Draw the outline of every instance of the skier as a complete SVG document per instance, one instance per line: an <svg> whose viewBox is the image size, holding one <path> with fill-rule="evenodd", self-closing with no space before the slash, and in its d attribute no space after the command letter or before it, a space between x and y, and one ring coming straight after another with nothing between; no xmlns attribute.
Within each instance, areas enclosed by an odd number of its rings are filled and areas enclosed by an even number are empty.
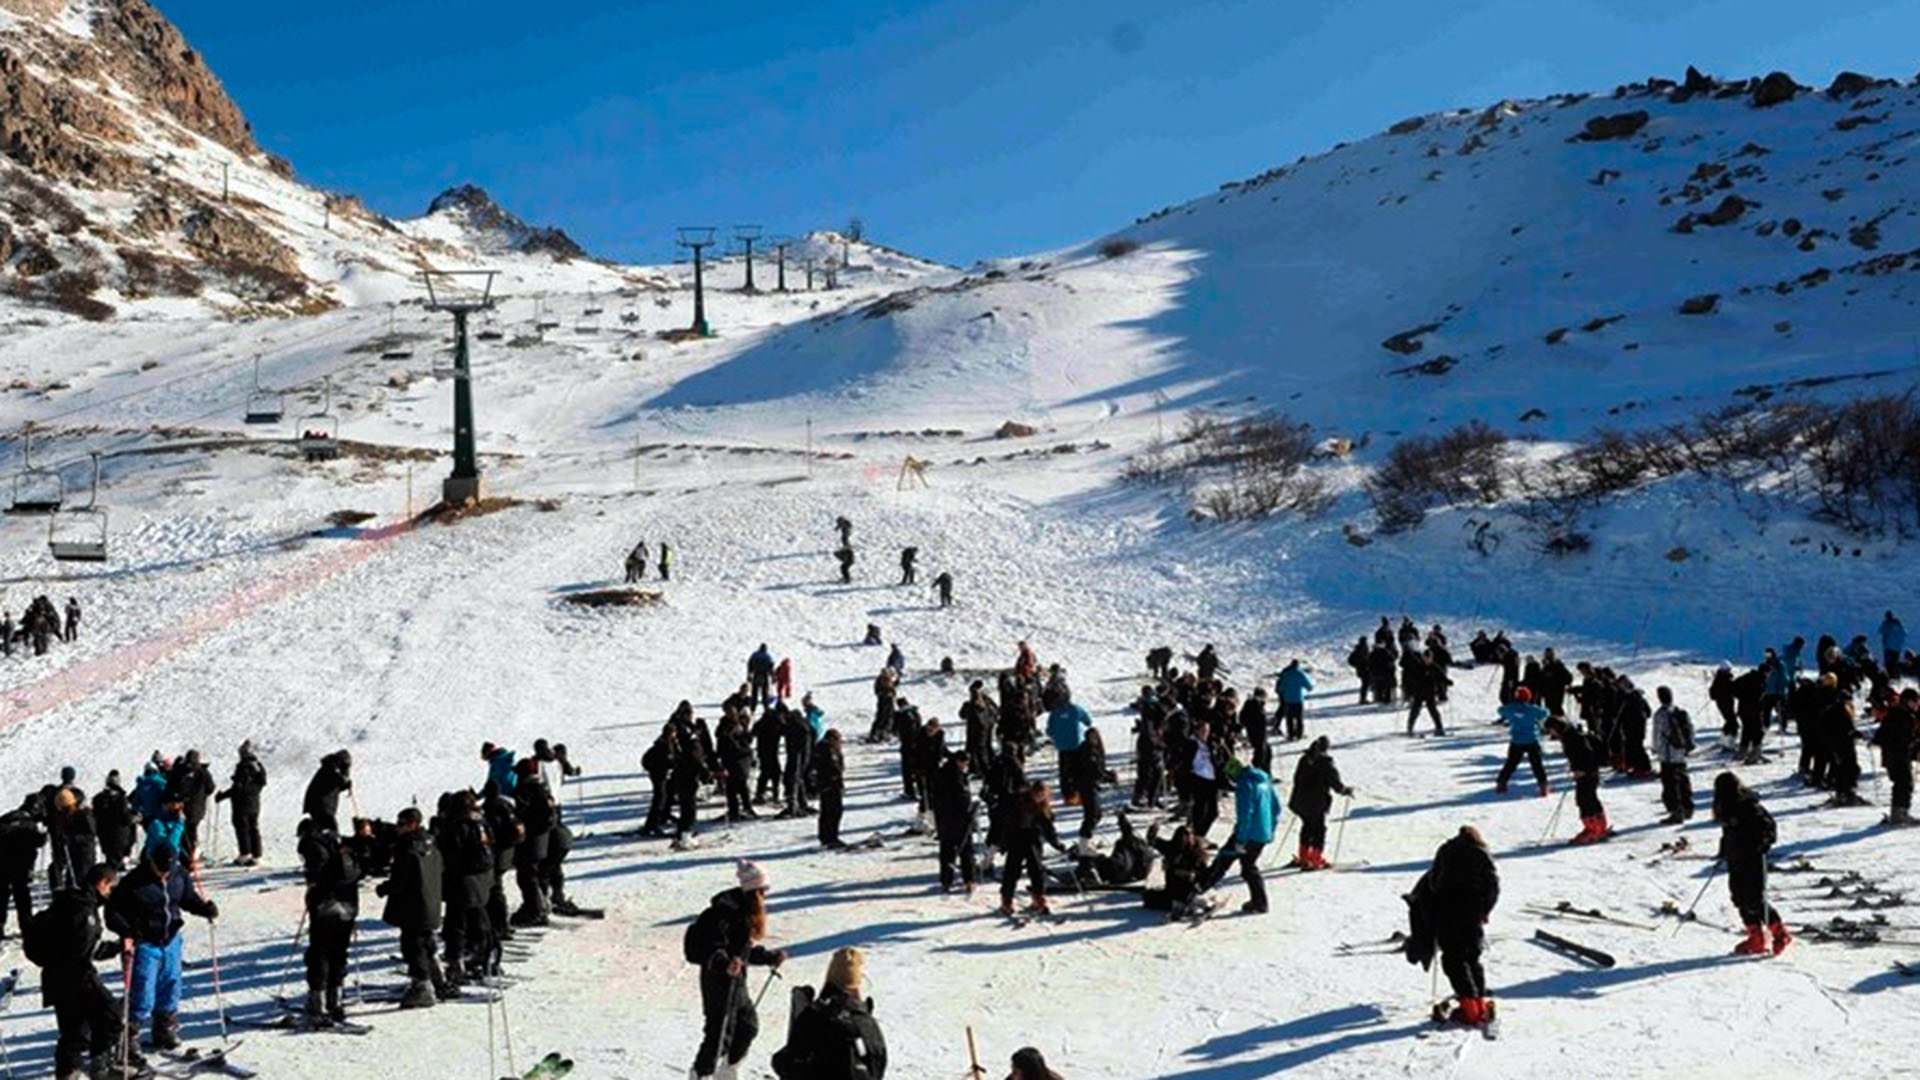
<svg viewBox="0 0 1920 1080"><path fill-rule="evenodd" d="M347 1019L340 992L348 970L350 945L358 915L360 868L351 849L342 840L332 819L314 816L302 821L297 829L299 855L302 863L309 944L304 956L307 991L303 1012L309 1025L326 1026Z"/></svg>
<svg viewBox="0 0 1920 1080"><path fill-rule="evenodd" d="M819 801L818 839L823 849L836 850L847 847L838 835L844 807L845 768L841 734L836 730L829 730L820 742L810 761L812 778Z"/></svg>
<svg viewBox="0 0 1920 1080"><path fill-rule="evenodd" d="M516 753L511 749L486 741L481 745L480 758L486 762L488 773L487 782L493 784L500 795L511 798L518 780Z"/></svg>
<svg viewBox="0 0 1920 1080"><path fill-rule="evenodd" d="M386 898L381 921L400 930L400 951L406 965L409 984L398 1005L403 1009L432 1007L438 999L453 997L456 993L447 982L437 961L433 933L441 927L444 868L441 855L423 830L423 816L418 808L406 807L396 817L396 849L391 876L376 887L376 895Z"/></svg>
<svg viewBox="0 0 1920 1080"><path fill-rule="evenodd" d="M856 947L845 947L835 950L818 994L791 1022L786 1046L775 1054L772 1062L776 1075L785 1080L883 1080L888 1065L884 1037L872 1013L871 1003L863 997L865 955Z"/></svg>
<svg viewBox="0 0 1920 1080"><path fill-rule="evenodd" d="M633 584L644 579L648 563L649 555L647 543L643 540L635 544L625 561L625 583Z"/></svg>
<svg viewBox="0 0 1920 1080"><path fill-rule="evenodd" d="M1149 676L1155 680L1164 681L1169 677L1173 653L1173 648L1163 645L1149 650L1146 655L1146 668Z"/></svg>
<svg viewBox="0 0 1920 1080"><path fill-rule="evenodd" d="M93 814L84 802L84 794L69 785L53 789L48 821L49 841L49 893L56 894L81 888L89 871L98 861Z"/></svg>
<svg viewBox="0 0 1920 1080"><path fill-rule="evenodd" d="M952 607L953 578L950 572L944 571L934 579L933 584L937 594L939 607L943 609Z"/></svg>
<svg viewBox="0 0 1920 1080"><path fill-rule="evenodd" d="M1289 864L1307 871L1329 869L1331 864L1323 856L1326 836L1326 820L1335 793L1351 798L1353 789L1345 785L1329 752L1331 744L1325 735L1314 740L1297 762L1288 806L1299 818L1301 825L1300 846L1297 855Z"/></svg>
<svg viewBox="0 0 1920 1080"><path fill-rule="evenodd" d="M754 739L744 716L736 709L729 708L724 711L716 737L717 750L724 775L724 786L727 805L726 817L729 823L736 823L749 817L758 818L753 810L748 781L755 755ZM782 709L768 709L762 720L771 719L776 725L782 722Z"/></svg>
<svg viewBox="0 0 1920 1080"><path fill-rule="evenodd" d="M1046 895L1046 873L1041 848L1043 842L1058 852L1065 853L1053 822L1050 793L1044 781L1033 781L1025 791L1015 796L1008 823L1010 827L1006 842L1007 861L1001 872L1001 914L1010 917L1015 913L1013 900L1023 871L1028 875L1031 895L1031 911L1043 915L1050 913Z"/></svg>
<svg viewBox="0 0 1920 1080"><path fill-rule="evenodd" d="M232 823L238 851L234 864L240 866L253 866L258 862L262 852L259 823L261 793L267 783L267 775L249 740L241 743L238 749L238 757L228 788L215 794L216 801L231 801Z"/></svg>
<svg viewBox="0 0 1920 1080"><path fill-rule="evenodd" d="M1909 825L1914 823L1910 814L1913 783L1913 760L1916 735L1920 733L1920 691L1910 687L1903 690L1897 702L1886 708L1872 740L1881 750L1884 769L1892 789L1890 807L1885 823L1891 825Z"/></svg>
<svg viewBox="0 0 1920 1080"><path fill-rule="evenodd" d="M1192 738L1193 749L1186 775L1186 792L1190 802L1189 822L1197 834L1204 840L1218 817L1219 779L1230 756L1224 744L1215 741L1211 727L1205 720L1195 722Z"/></svg>
<svg viewBox="0 0 1920 1080"><path fill-rule="evenodd" d="M1439 847L1431 867L1416 886L1410 902L1422 904L1431 928L1433 945L1437 950L1457 1003L1447 1019L1470 1026L1484 1026L1495 1019L1494 1003L1487 995L1487 984L1480 957L1484 944L1484 927L1500 896L1499 876L1483 838L1473 826L1462 826L1457 835ZM1418 961L1414 948L1409 947L1409 958Z"/></svg>
<svg viewBox="0 0 1920 1080"><path fill-rule="evenodd" d="M461 984L484 976L494 952L490 923L486 911L492 889L494 860L487 825L477 796L469 790L443 794L433 826L435 847L439 850L444 873L442 891L446 906L443 924L445 996L452 997Z"/></svg>
<svg viewBox="0 0 1920 1080"><path fill-rule="evenodd" d="M759 805L780 802L782 775L779 753L783 738L783 720L774 711L770 710L763 713L751 730L758 767L754 802Z"/></svg>
<svg viewBox="0 0 1920 1080"><path fill-rule="evenodd" d="M81 619L81 609L77 599L70 597L65 606L65 621L61 633L61 640L67 643L76 643ZM1883 640L1885 635L1883 626ZM1891 611L1888 616L1891 620ZM1896 626L1898 620L1894 620Z"/></svg>
<svg viewBox="0 0 1920 1080"><path fill-rule="evenodd" d="M1363 705L1368 704L1373 684L1371 661L1371 650L1366 636L1361 636L1347 658L1348 667L1353 671L1359 686L1358 704Z"/></svg>
<svg viewBox="0 0 1920 1080"><path fill-rule="evenodd" d="M918 552L917 547L909 546L902 549L900 556L900 564L902 571L901 586L909 586L915 584L917 580L915 564Z"/></svg>
<svg viewBox="0 0 1920 1080"><path fill-rule="evenodd" d="M135 841L135 828L132 811L126 791L122 788L119 770L109 770L103 789L92 798L95 824L103 859L117 871L124 870Z"/></svg>
<svg viewBox="0 0 1920 1080"><path fill-rule="evenodd" d="M1618 756L1622 768L1632 780L1651 779L1653 772L1646 746L1648 723L1652 711L1643 691L1634 685L1630 678L1623 675L1619 679L1621 698L1614 729Z"/></svg>
<svg viewBox="0 0 1920 1080"><path fill-rule="evenodd" d="M1544 650L1538 678L1539 686L1533 687L1535 699L1546 708L1549 715L1558 715L1563 712L1567 694L1573 683L1573 675L1562 661L1557 657L1555 649L1549 647Z"/></svg>
<svg viewBox="0 0 1920 1080"><path fill-rule="evenodd" d="M1396 656L1389 643L1376 643L1369 654L1368 663L1368 675L1372 683L1375 703L1385 706L1393 705L1397 681Z"/></svg>
<svg viewBox="0 0 1920 1080"><path fill-rule="evenodd" d="M893 715L897 698L895 691L896 678L892 667L883 666L876 675L872 685L872 690L875 701L874 718L866 740L869 744L884 742L893 735Z"/></svg>
<svg viewBox="0 0 1920 1080"><path fill-rule="evenodd" d="M1857 786L1861 770L1857 749L1857 732L1855 726L1855 707L1850 692L1840 688L1835 672L1827 672L1820 676L1819 685L1826 696L1824 705L1813 721L1820 728L1820 740L1830 756L1832 764L1829 774L1833 794L1827 805L1839 807L1867 806L1867 801L1858 794Z"/></svg>
<svg viewBox="0 0 1920 1080"><path fill-rule="evenodd" d="M968 700L960 706L958 713L965 730L965 746L973 762L978 763L983 773L990 767L993 759L993 733L998 711L985 691L983 681L976 679L970 683Z"/></svg>
<svg viewBox="0 0 1920 1080"><path fill-rule="evenodd" d="M808 798L808 779L810 760L817 739L812 722L808 716L783 704L777 710L781 715L781 728L786 755L786 774L785 781L787 801L781 817L798 817L811 816L816 812Z"/></svg>
<svg viewBox="0 0 1920 1080"><path fill-rule="evenodd" d="M929 785L931 789L928 800L933 814L938 842L939 880L943 892L953 892L956 869L969 897L973 895L976 885L976 869L972 838L974 802L969 754L962 750L949 756L933 775Z"/></svg>
<svg viewBox="0 0 1920 1080"><path fill-rule="evenodd" d="M1654 713L1654 742L1659 757L1662 788L1662 801L1669 814L1662 823L1673 825L1682 824L1692 818L1695 812L1693 794L1688 771L1688 756L1695 747L1694 727L1687 710L1674 705L1672 689L1660 685L1655 691L1661 706Z"/></svg>
<svg viewBox="0 0 1920 1080"><path fill-rule="evenodd" d="M1745 924L1747 938L1734 949L1736 955L1780 955L1793 940L1778 912L1767 901L1767 854L1778 838L1774 819L1761 804L1757 795L1743 785L1733 772L1723 772L1714 779L1713 818L1723 827L1718 857L1726 862L1731 897Z"/></svg>
<svg viewBox="0 0 1920 1080"><path fill-rule="evenodd" d="M761 643L748 659L746 664L751 690L751 707L755 710L763 709L775 699L771 687L775 662L766 643Z"/></svg>
<svg viewBox="0 0 1920 1080"><path fill-rule="evenodd" d="M132 948L131 992L126 1011L129 1031L137 1032L151 1020L151 1045L166 1051L180 1046L176 1019L180 1002L183 911L213 921L219 916L218 906L189 885L189 869L177 866L176 850L160 844L148 851L141 865L116 884L109 896L105 918L108 926Z"/></svg>
<svg viewBox="0 0 1920 1080"><path fill-rule="evenodd" d="M0 893L0 935L4 935L8 909L7 900L11 902L23 932L32 916L32 878L38 858L39 849L47 840L36 808L37 796L28 795L19 808L0 816L0 880L5 892Z"/></svg>
<svg viewBox="0 0 1920 1080"><path fill-rule="evenodd" d="M1295 657L1276 677L1275 693L1279 703L1279 718L1283 723L1286 741L1298 741L1304 737L1304 705L1308 694L1313 690L1314 684L1309 674L1302 668L1300 660ZM1256 760L1256 766L1267 768Z"/></svg>
<svg viewBox="0 0 1920 1080"><path fill-rule="evenodd" d="M1721 716L1721 748L1730 751L1737 747L1738 723L1735 709L1734 678L1731 666L1728 662L1722 661L1713 675L1709 686L1708 695Z"/></svg>
<svg viewBox="0 0 1920 1080"><path fill-rule="evenodd" d="M28 945L29 959L40 965L43 1003L54 1010L59 1034L55 1052L55 1075L62 1080L75 1080L85 1075L103 1077L145 1072L147 1065L128 1039L125 1060L120 1060L122 1009L100 980L94 961L100 953L116 954L120 951L111 941L101 948L103 925L101 910L116 882L117 872L113 866L99 865L89 870L82 888L54 896L50 908L36 920Z"/></svg>
<svg viewBox="0 0 1920 1080"><path fill-rule="evenodd" d="M1425 653L1408 653L1402 680L1406 698L1409 703L1407 734L1413 736L1416 721L1422 709L1426 710L1432 722L1434 736L1444 736L1445 732L1437 703L1443 690L1451 681Z"/></svg>
<svg viewBox="0 0 1920 1080"><path fill-rule="evenodd" d="M894 680L896 684L904 677L906 665L906 659L901 645L896 641L891 647L885 663L886 667L892 670Z"/></svg>
<svg viewBox="0 0 1920 1080"><path fill-rule="evenodd" d="M844 544L834 552L839 567L841 584L851 583L851 570L855 560L855 554L851 547Z"/></svg>
<svg viewBox="0 0 1920 1080"><path fill-rule="evenodd" d="M1144 906L1151 910L1167 911L1173 917L1183 916L1197 907L1210 909L1213 901L1202 897L1201 883L1209 867L1206 840L1185 824L1178 826L1170 838L1163 840L1159 837L1159 821L1149 827L1147 843L1162 856L1163 883L1160 889L1146 888L1141 895Z"/></svg>
<svg viewBox="0 0 1920 1080"><path fill-rule="evenodd" d="M1089 792L1082 760L1088 730L1092 727L1092 721L1084 708L1072 702L1070 695L1049 712L1047 723L1048 734L1057 749L1060 774L1060 789L1067 802L1082 802L1084 814L1082 838L1089 838L1098 820L1099 812L1097 788Z"/></svg>
<svg viewBox="0 0 1920 1080"><path fill-rule="evenodd" d="M1207 872L1203 890L1209 890L1218 883L1232 863L1237 860L1250 895L1240 910L1246 914L1266 914L1269 907L1259 860L1265 846L1273 841L1281 813L1280 803L1271 778L1264 771L1233 760L1226 769L1235 789L1235 825L1232 835Z"/></svg>
<svg viewBox="0 0 1920 1080"><path fill-rule="evenodd" d="M1213 681L1223 665L1213 644L1207 642L1195 659L1196 672L1201 683L1207 683Z"/></svg>
<svg viewBox="0 0 1920 1080"><path fill-rule="evenodd" d="M189 750L168 777L169 788L178 796L181 803L184 826L181 853L188 863L196 862L200 827L208 812L208 802L217 790L217 784L209 768L203 763L198 750Z"/></svg>
<svg viewBox="0 0 1920 1080"><path fill-rule="evenodd" d="M673 555L671 546L663 540L659 545L658 562L658 571L660 579L664 582L671 580L671 572Z"/></svg>
<svg viewBox="0 0 1920 1080"><path fill-rule="evenodd" d="M672 753L669 776L669 787L672 804L677 807L673 845L675 850L684 850L693 845L696 839L698 793L701 786L713 780L708 756L692 720L691 706L683 701L684 710L676 709L676 717L684 715L685 720L674 723L674 735L670 746Z"/></svg>
<svg viewBox="0 0 1920 1080"><path fill-rule="evenodd" d="M1509 729L1509 744L1505 761L1496 778L1496 793L1504 793L1522 758L1526 757L1537 784L1539 795L1546 796L1549 786L1539 743L1540 724L1549 717L1549 710L1533 702L1531 689L1523 686L1516 689L1514 701L1499 707L1499 716Z"/></svg>
<svg viewBox="0 0 1920 1080"><path fill-rule="evenodd" d="M1061 1076L1050 1068L1039 1050L1032 1047L1023 1047L1012 1055L1011 1066L1012 1070L1006 1080L1062 1080Z"/></svg>
<svg viewBox="0 0 1920 1080"><path fill-rule="evenodd" d="M509 919L512 926L540 927L549 925L550 904L542 878L543 869L548 863L553 831L557 823L556 805L551 793L540 779L537 760L529 758L516 763L517 781L512 797L515 817L521 827L522 836L515 854L516 883L520 894L520 906ZM744 802L745 784L740 783L740 793Z"/></svg>
<svg viewBox="0 0 1920 1080"><path fill-rule="evenodd" d="M786 702L793 697L793 664L790 657L783 657L774 669L772 678L775 698L781 702Z"/></svg>
<svg viewBox="0 0 1920 1080"><path fill-rule="evenodd" d="M303 813L309 817L323 820L330 829L338 822L338 801L342 792L351 790L351 756L348 750L342 749L323 757L303 796Z"/></svg>
<svg viewBox="0 0 1920 1080"><path fill-rule="evenodd" d="M704 1023L703 1036L689 1076L691 1080L732 1080L758 1033L758 1021L753 999L744 982L748 965L780 968L788 958L785 949L770 950L763 945L767 930L766 894L770 883L760 867L747 859L736 863L737 887L718 893L686 932L683 950L690 961L699 964Z"/></svg>
<svg viewBox="0 0 1920 1080"><path fill-rule="evenodd" d="M1604 808L1599 798L1599 771L1604 760L1604 752L1598 740L1590 733L1572 726L1562 717L1553 717L1544 722L1543 731L1560 742L1573 781L1576 804L1582 823L1582 831L1571 839L1572 844L1586 845L1607 839L1611 834Z"/></svg>
<svg viewBox="0 0 1920 1080"><path fill-rule="evenodd" d="M835 518L835 526L839 539L839 543L842 548L849 548L852 525L851 521L843 515Z"/></svg>

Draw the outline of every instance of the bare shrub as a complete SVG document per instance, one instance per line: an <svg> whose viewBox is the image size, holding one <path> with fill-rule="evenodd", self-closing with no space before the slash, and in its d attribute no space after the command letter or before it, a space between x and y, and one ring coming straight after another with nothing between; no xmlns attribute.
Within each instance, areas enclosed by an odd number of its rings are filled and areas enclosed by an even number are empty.
<svg viewBox="0 0 1920 1080"><path fill-rule="evenodd" d="M1397 442L1366 486L1382 531L1393 532L1417 527L1432 507L1461 502L1493 503L1502 497L1506 480L1502 468L1504 437L1477 419L1437 436L1410 436Z"/></svg>

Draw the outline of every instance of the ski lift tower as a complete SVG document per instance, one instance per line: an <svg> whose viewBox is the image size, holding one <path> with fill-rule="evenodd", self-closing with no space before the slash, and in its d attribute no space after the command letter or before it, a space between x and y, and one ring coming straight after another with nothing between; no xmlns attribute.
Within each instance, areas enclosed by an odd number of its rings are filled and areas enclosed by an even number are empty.
<svg viewBox="0 0 1920 1080"><path fill-rule="evenodd" d="M490 293L498 271L486 270L426 271L421 274L428 293L427 310L450 313L454 320L454 464L452 474L443 482L443 503L452 508L481 497L481 478L477 460L468 332L468 317L475 312L492 310L497 303Z"/></svg>
<svg viewBox="0 0 1920 1080"><path fill-rule="evenodd" d="M794 238L787 236L779 236L769 242L776 252L777 282L776 291L783 293L789 292L785 275L787 250L795 244Z"/></svg>
<svg viewBox="0 0 1920 1080"><path fill-rule="evenodd" d="M715 229L711 227L679 227L678 232L678 244L693 250L694 276L694 314L691 332L700 337L712 336L704 311L703 267L702 254L704 249L713 245Z"/></svg>
<svg viewBox="0 0 1920 1080"><path fill-rule="evenodd" d="M745 255L745 279L742 292L752 294L758 291L755 285L753 273L753 258L754 244L759 241L762 235L762 227L757 225L735 225L735 240L743 246Z"/></svg>

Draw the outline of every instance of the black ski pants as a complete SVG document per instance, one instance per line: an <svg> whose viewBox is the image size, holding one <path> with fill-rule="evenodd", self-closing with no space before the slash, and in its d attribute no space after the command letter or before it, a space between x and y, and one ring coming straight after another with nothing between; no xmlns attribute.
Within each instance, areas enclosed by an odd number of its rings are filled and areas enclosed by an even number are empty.
<svg viewBox="0 0 1920 1080"><path fill-rule="evenodd" d="M250 804L234 801L232 807L232 825L239 856L259 858L263 853L259 823L259 807L257 803Z"/></svg>
<svg viewBox="0 0 1920 1080"><path fill-rule="evenodd" d="M1001 871L1000 890L1003 903L1011 904L1018 888L1020 878L1024 872L1029 878L1031 894L1036 900L1046 896L1046 873L1039 839L1032 837L1015 837L1006 853L1007 857Z"/></svg>
<svg viewBox="0 0 1920 1080"><path fill-rule="evenodd" d="M1249 890L1250 900L1258 910L1265 911L1268 907L1268 899L1262 874L1259 867L1259 859L1264 850L1264 844L1241 845L1235 838L1221 849L1207 873L1207 887L1212 888L1223 878L1227 870L1237 861L1240 868L1242 878Z"/></svg>
<svg viewBox="0 0 1920 1080"><path fill-rule="evenodd" d="M99 978L90 959L86 964L44 973L43 980L52 999L58 1030L58 1040L55 1052L55 1073L61 1075L85 1073L89 1055L103 1058L117 1046L121 1028L121 1008Z"/></svg>
<svg viewBox="0 0 1920 1080"><path fill-rule="evenodd" d="M1285 734L1285 740L1296 741L1304 738L1304 703L1291 703L1283 701L1279 707L1279 719ZM1262 766L1264 772L1266 767Z"/></svg>
<svg viewBox="0 0 1920 1080"><path fill-rule="evenodd" d="M1136 780L1133 793L1133 803L1140 805L1157 805L1161 799L1164 786L1164 771L1159 751L1151 746L1136 743Z"/></svg>
<svg viewBox="0 0 1920 1080"><path fill-rule="evenodd" d="M843 814L843 790L839 787L833 787L822 790L819 794L818 838L821 844L830 847L840 844L839 830Z"/></svg>
<svg viewBox="0 0 1920 1080"><path fill-rule="evenodd" d="M402 928L400 934L400 949L410 983L427 983L438 989L444 986L446 981L436 956L432 931L424 926L416 928Z"/></svg>
<svg viewBox="0 0 1920 1080"><path fill-rule="evenodd" d="M1441 954L1441 967L1456 998L1475 998L1487 996L1485 974L1480 960L1484 943L1484 933L1479 925L1443 925L1436 928L1436 944Z"/></svg>
<svg viewBox="0 0 1920 1080"><path fill-rule="evenodd" d="M956 869L962 883L971 888L978 882L974 846L971 841L971 830L964 824L956 828L939 830L938 838L940 883L943 889L951 889L955 882Z"/></svg>
<svg viewBox="0 0 1920 1080"><path fill-rule="evenodd" d="M30 865L24 868L9 868L6 877L6 893L0 896L0 933L5 933L9 900L16 913L23 935L26 925L33 915L31 884L32 870Z"/></svg>
<svg viewBox="0 0 1920 1080"><path fill-rule="evenodd" d="M1685 819L1693 817L1695 811L1693 793L1688 766L1683 762L1663 762L1659 768L1662 787L1662 803L1671 815Z"/></svg>
<svg viewBox="0 0 1920 1080"><path fill-rule="evenodd" d="M1327 812L1323 810L1311 814L1302 812L1298 813L1298 819L1300 823L1300 841L1302 846L1316 850L1324 848L1327 834Z"/></svg>
<svg viewBox="0 0 1920 1080"><path fill-rule="evenodd" d="M723 1052L728 1063L737 1063L745 1058L758 1032L757 1012L745 987L745 973L740 977L728 976L724 966L710 965L702 970L701 985L704 1018L703 1037L694 1062L694 1075L705 1078L713 1073Z"/></svg>
<svg viewBox="0 0 1920 1080"><path fill-rule="evenodd" d="M1913 781L1912 760L1902 755L1888 755L1885 761L1884 770L1892 787L1891 808L1897 810L1910 810L1912 801Z"/></svg>
<svg viewBox="0 0 1920 1080"><path fill-rule="evenodd" d="M759 774L755 790L755 802L765 805L770 799L775 802L780 801L782 772L777 749L769 747L758 750L758 760Z"/></svg>
<svg viewBox="0 0 1920 1080"><path fill-rule="evenodd" d="M305 954L307 988L312 991L336 990L344 983L349 963L348 955L354 928L354 921L317 921L309 919L309 944Z"/></svg>
<svg viewBox="0 0 1920 1080"><path fill-rule="evenodd" d="M1407 723L1407 734L1412 735L1420 712L1424 708L1431 719L1434 735L1445 735L1436 699L1429 691L1411 697Z"/></svg>
<svg viewBox="0 0 1920 1080"><path fill-rule="evenodd" d="M1509 743L1506 759L1497 776L1496 785L1503 788L1509 783L1523 758L1527 761L1537 784L1546 784L1547 776L1539 743Z"/></svg>
<svg viewBox="0 0 1920 1080"><path fill-rule="evenodd" d="M1748 853L1728 858L1728 879L1731 898L1746 926L1770 925L1780 921L1779 913L1766 901L1767 873L1765 855L1758 853Z"/></svg>
<svg viewBox="0 0 1920 1080"><path fill-rule="evenodd" d="M1597 772L1583 772L1574 775L1574 791L1577 810L1582 819L1603 816L1605 811L1598 794L1599 784L1599 776Z"/></svg>
<svg viewBox="0 0 1920 1080"><path fill-rule="evenodd" d="M811 742L789 745L787 768L785 781L787 792L787 809L794 813L806 813L812 810L808 798L806 777L808 773L813 748Z"/></svg>

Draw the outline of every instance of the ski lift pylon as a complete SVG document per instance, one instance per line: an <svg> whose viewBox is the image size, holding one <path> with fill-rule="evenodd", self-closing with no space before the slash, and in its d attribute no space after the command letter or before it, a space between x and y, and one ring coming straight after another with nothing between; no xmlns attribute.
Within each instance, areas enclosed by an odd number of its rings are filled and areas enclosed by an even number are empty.
<svg viewBox="0 0 1920 1080"><path fill-rule="evenodd" d="M109 524L106 510L96 504L100 474L100 454L94 451L91 455L93 470L89 499L85 505L56 513L49 518L48 543L50 556L57 561L100 563L107 561Z"/></svg>

